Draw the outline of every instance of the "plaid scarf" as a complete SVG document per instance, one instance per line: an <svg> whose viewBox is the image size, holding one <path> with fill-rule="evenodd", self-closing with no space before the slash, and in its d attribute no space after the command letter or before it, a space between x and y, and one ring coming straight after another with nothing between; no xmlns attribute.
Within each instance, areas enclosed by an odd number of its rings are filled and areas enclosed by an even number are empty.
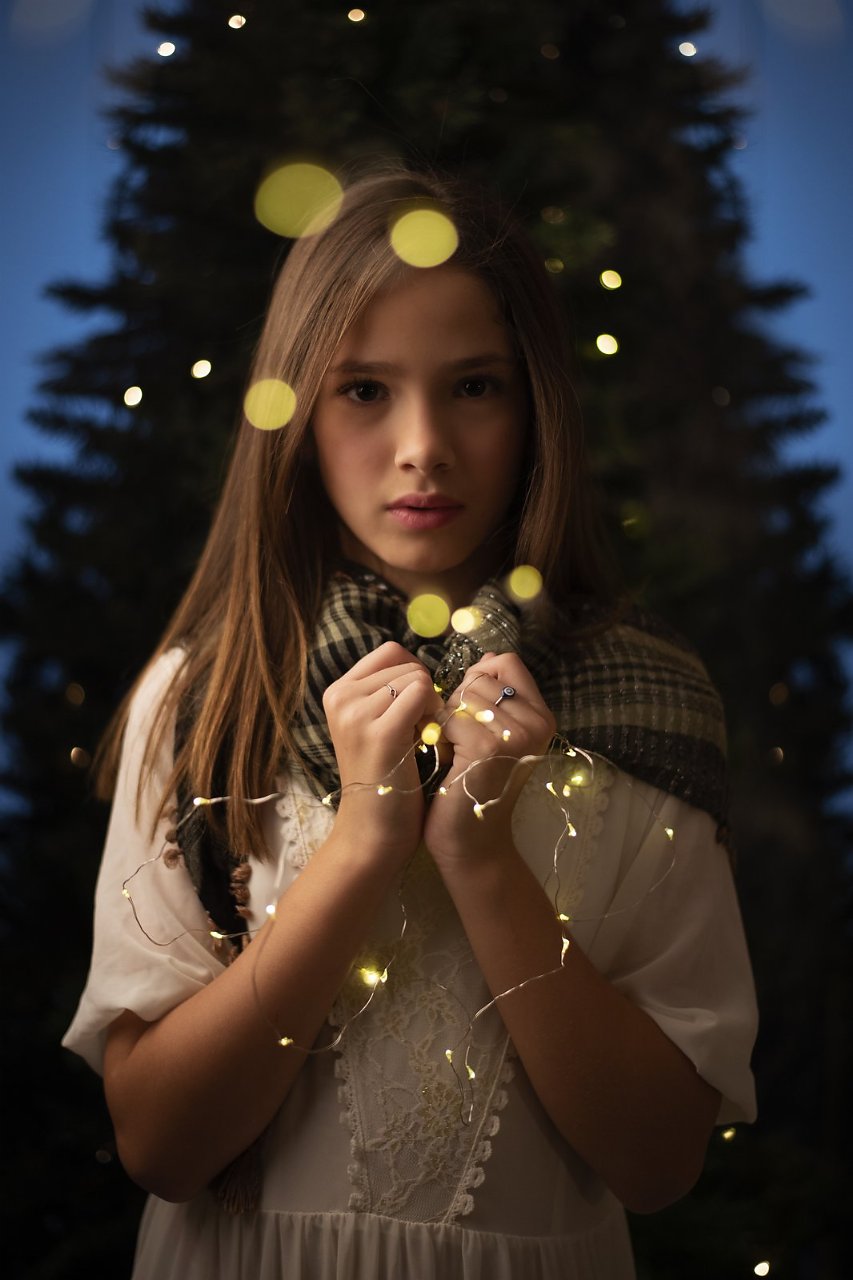
<svg viewBox="0 0 853 1280"><path fill-rule="evenodd" d="M634 607L614 620L612 611L587 601L574 606L567 617L565 639L556 644L530 614L524 614L512 603L497 578L484 584L469 606L479 625L466 635L454 631L447 639L425 640L412 630L406 618L406 598L387 582L359 566L347 565L331 578L309 664L305 705L295 735L302 762L320 795L336 792L339 785L336 761L322 705L323 691L354 664L387 640L396 640L426 666L445 698L460 684L466 670L487 652L517 652L531 672L556 719L559 736L584 750L605 756L619 768L710 813L722 827L725 810L725 729L720 701L698 656L682 638L644 611Z"/></svg>

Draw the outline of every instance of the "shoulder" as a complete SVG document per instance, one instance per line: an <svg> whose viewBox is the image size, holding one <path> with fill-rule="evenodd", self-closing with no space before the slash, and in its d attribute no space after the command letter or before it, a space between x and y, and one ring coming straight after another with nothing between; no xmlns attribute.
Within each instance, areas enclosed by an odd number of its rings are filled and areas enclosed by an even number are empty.
<svg viewBox="0 0 853 1280"><path fill-rule="evenodd" d="M137 728L150 724L163 703L186 659L186 652L182 647L175 646L151 659L138 678L129 704L128 723Z"/></svg>

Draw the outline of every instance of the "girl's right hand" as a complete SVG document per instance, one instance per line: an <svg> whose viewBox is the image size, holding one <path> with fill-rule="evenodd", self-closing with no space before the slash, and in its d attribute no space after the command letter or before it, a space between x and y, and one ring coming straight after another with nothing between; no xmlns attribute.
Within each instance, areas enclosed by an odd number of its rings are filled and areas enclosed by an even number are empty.
<svg viewBox="0 0 853 1280"><path fill-rule="evenodd" d="M413 749L419 724L440 714L443 707L428 670L401 645L388 641L359 661L345 675L326 688L323 703L338 764L342 791L337 821L350 826L360 848L404 862L413 854L421 838L424 820L424 801Z"/></svg>

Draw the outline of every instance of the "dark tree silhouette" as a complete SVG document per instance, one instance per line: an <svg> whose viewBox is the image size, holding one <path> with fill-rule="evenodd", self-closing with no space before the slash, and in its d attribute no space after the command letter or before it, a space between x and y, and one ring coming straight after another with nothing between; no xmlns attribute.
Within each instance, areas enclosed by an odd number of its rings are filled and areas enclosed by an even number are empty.
<svg viewBox="0 0 853 1280"><path fill-rule="evenodd" d="M747 1275L765 1257L774 1276L840 1278L849 1263L851 1035L850 821L841 749L851 721L838 645L853 634L851 589L824 544L819 501L835 477L833 468L783 463L781 446L821 422L807 356L772 337L769 320L801 293L796 283L750 281L741 258L749 221L729 160L741 119L726 95L737 77L712 59L683 57L677 46L706 25L707 13L682 14L671 0L469 0L373 1L358 24L332 1L253 0L239 29L222 0L186 0L174 10L148 10L148 26L177 45L173 57L144 59L113 75L121 96L110 115L125 167L110 196L105 230L113 249L111 277L101 282L60 281L52 295L101 325L77 344L47 353L32 422L72 446L74 464L21 464L16 473L31 497L30 546L6 575L0 632L15 647L3 718L13 755L2 781L17 803L3 819L2 932L6 1025L1 1048L6 1086L5 1150L14 1171L3 1199L5 1254L12 1275L45 1278L125 1273L140 1198L119 1169L97 1081L57 1046L85 978L93 886L107 814L89 795L85 766L112 709L148 655L193 568L217 491L246 371L276 267L288 247L255 221L252 196L265 171L282 158L310 156L347 174L379 154L464 171L499 191L527 222L571 313L596 476L625 565L640 594L697 643L725 697L730 721L739 882L764 1016L757 1058L761 1116L757 1127L713 1140L704 1179L680 1206L634 1225L641 1272L656 1280ZM621 288L602 288L604 270L621 274ZM618 340L613 356L598 349L601 333ZM213 365L203 380L189 374L202 357ZM123 403L129 386L143 390L138 406Z"/></svg>

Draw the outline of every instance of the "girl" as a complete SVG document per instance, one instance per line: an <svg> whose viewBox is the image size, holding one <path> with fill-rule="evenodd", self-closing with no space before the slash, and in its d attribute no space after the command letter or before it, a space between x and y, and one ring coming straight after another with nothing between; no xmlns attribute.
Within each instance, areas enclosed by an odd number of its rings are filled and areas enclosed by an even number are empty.
<svg viewBox="0 0 853 1280"><path fill-rule="evenodd" d="M354 183L329 228L294 243L275 289L250 381L287 383L296 409L281 430L261 430L244 418L212 530L192 584L108 736L103 775L115 798L97 893L94 954L87 987L65 1042L102 1072L122 1162L150 1196L139 1235L136 1278L527 1277L621 1280L634 1274L623 1208L650 1212L686 1193L698 1176L713 1123L755 1116L749 1055L756 1025L752 982L727 856L717 838L722 818L722 732L718 701L696 656L650 617L611 606L597 544L563 325L539 258L508 218L453 182L396 171ZM452 220L459 246L441 265L416 269L397 258L388 234L402 215L425 205ZM544 590L521 607L506 578L516 565L535 566ZM416 609L437 594L458 614L426 627Z"/></svg>

